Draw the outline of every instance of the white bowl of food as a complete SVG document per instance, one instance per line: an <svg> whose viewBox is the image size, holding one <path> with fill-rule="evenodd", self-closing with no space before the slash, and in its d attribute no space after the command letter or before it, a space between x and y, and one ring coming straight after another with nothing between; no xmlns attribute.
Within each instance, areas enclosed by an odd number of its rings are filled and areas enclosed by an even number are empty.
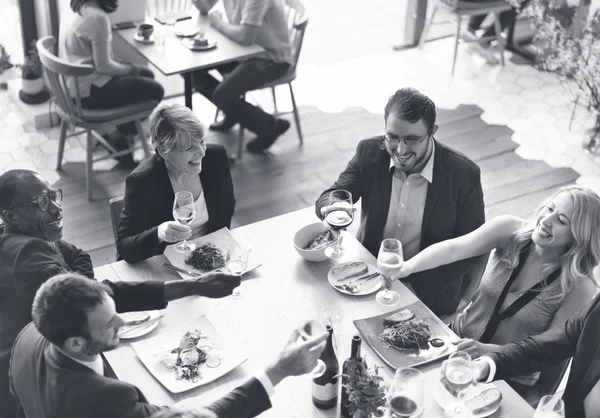
<svg viewBox="0 0 600 418"><path fill-rule="evenodd" d="M321 222L315 222L317 223L310 224L297 231L294 238L294 246L298 254L303 258L312 262L322 262L328 260L328 258L325 254L325 248L335 245L336 239L329 228Z"/></svg>

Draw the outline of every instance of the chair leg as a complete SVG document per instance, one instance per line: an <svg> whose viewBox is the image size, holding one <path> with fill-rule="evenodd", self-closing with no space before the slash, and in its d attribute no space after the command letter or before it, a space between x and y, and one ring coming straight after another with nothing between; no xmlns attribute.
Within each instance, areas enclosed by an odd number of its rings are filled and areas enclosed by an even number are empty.
<svg viewBox="0 0 600 418"><path fill-rule="evenodd" d="M237 159L241 159L242 155L243 146L244 140L244 128L240 123L239 127L238 138L238 142Z"/></svg>
<svg viewBox="0 0 600 418"><path fill-rule="evenodd" d="M145 158L149 158L151 155L150 147L149 146L147 140L144 135L144 131L142 127L141 122L140 120L136 120L135 123L136 129L138 133L138 136L141 142L142 148L144 152Z"/></svg>
<svg viewBox="0 0 600 418"><path fill-rule="evenodd" d="M455 40L454 51L452 67L451 74L453 77L455 70L455 66L456 64L458 47L460 39L461 33L461 15L457 15L457 28Z"/></svg>
<svg viewBox="0 0 600 418"><path fill-rule="evenodd" d="M86 184L88 200L92 201L93 195L92 185L93 165L93 152L94 138L92 132L92 130L88 128L87 130L86 143L86 161L85 165L86 175Z"/></svg>
<svg viewBox="0 0 600 418"><path fill-rule="evenodd" d="M504 51L504 40L502 36L502 32L499 15L498 13L494 13L494 27L496 34L496 38L500 49L499 49L501 61L501 65L504 67L505 66Z"/></svg>
<svg viewBox="0 0 600 418"><path fill-rule="evenodd" d="M275 87L273 87L271 88L273 103L274 108L274 112L275 116L278 112L277 109L277 105L276 94Z"/></svg>
<svg viewBox="0 0 600 418"><path fill-rule="evenodd" d="M62 166L62 162L64 151L65 144L66 140L66 135L68 127L68 123L65 120L61 120L61 125L60 129L59 142L58 154L57 165L57 170L61 170Z"/></svg>
<svg viewBox="0 0 600 418"><path fill-rule="evenodd" d="M293 107L293 112L299 139L301 146L303 143L303 136L302 134L300 120L299 115L299 111L297 107L293 91L292 84L288 83L289 88L290 92L290 95Z"/></svg>
<svg viewBox="0 0 600 418"><path fill-rule="evenodd" d="M425 41L426 43L427 36L434 18L437 11L437 4L435 4L431 15L427 20L425 26L423 30L420 38L418 47L421 49L423 48Z"/></svg>

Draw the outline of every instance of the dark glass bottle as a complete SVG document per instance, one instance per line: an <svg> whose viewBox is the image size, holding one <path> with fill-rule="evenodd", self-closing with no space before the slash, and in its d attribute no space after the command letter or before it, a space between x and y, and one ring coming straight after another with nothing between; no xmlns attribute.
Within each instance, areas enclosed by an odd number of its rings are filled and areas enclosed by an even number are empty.
<svg viewBox="0 0 600 418"><path fill-rule="evenodd" d="M343 385L347 384L349 380L348 375L356 373L352 369L356 367L361 360L361 338L359 335L355 335L352 340L351 345L351 354L349 358L344 361L342 372L343 373L342 382ZM346 392L346 388L342 387L341 403L340 416L343 418L352 418L349 409L349 396Z"/></svg>
<svg viewBox="0 0 600 418"><path fill-rule="evenodd" d="M313 404L320 409L330 409L336 407L338 402L340 384L339 373L339 365L333 344L333 331L331 326L325 326L329 334L325 348L321 354L320 358L325 364L326 368L323 375L313 379L312 394Z"/></svg>

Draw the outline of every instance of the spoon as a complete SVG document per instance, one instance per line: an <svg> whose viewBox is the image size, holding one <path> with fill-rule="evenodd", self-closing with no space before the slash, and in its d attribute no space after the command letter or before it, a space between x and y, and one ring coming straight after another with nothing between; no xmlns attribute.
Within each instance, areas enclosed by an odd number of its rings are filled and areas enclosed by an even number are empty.
<svg viewBox="0 0 600 418"><path fill-rule="evenodd" d="M346 284L341 286L347 291L351 293L356 293L360 291L361 286L367 282L368 281L379 276L379 273L378 273L364 279L361 283L357 284Z"/></svg>

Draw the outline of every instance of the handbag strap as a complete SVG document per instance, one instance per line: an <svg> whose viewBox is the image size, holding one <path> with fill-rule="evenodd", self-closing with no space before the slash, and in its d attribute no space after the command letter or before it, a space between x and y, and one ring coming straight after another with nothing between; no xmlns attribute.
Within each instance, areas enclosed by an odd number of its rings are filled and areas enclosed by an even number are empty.
<svg viewBox="0 0 600 418"><path fill-rule="evenodd" d="M513 316L536 297L543 288L548 286L554 282L560 275L560 269L555 270L545 279L541 280L529 289L509 306L501 313L498 313L505 300L511 286L520 272L533 245L530 244L520 252L518 265L516 266L502 291L500 296L495 306L491 317L479 341L483 343L489 343L496 332L502 320L509 318Z"/></svg>

